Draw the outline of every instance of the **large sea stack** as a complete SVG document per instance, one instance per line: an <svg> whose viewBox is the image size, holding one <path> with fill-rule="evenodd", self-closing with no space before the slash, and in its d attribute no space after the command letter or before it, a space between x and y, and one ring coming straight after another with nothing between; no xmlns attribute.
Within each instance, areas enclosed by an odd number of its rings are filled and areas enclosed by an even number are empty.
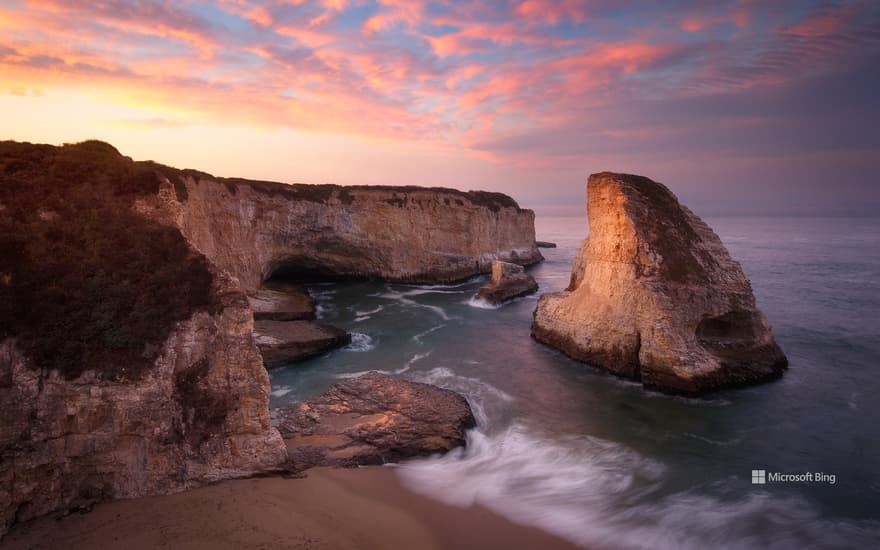
<svg viewBox="0 0 880 550"><path fill-rule="evenodd" d="M739 264L733 260L715 233L685 206L663 185L641 176L605 172L590 176L587 186L589 233L575 260L569 289L541 297L535 313L532 334L539 341L557 348L575 359L602 367L616 374L641 381L646 387L688 395L777 378L787 366L787 360L773 338L767 318L757 309L752 289Z"/></svg>

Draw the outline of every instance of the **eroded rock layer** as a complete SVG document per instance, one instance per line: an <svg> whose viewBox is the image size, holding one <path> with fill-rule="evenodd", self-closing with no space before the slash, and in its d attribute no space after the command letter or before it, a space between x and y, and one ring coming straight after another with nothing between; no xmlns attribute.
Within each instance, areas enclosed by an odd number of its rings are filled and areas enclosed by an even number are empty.
<svg viewBox="0 0 880 550"><path fill-rule="evenodd" d="M475 426L475 420L467 401L455 392L374 372L334 384L324 394L309 400L273 410L274 420L287 445L291 469L300 470L316 466L341 466L346 467L394 462L404 459L448 451L465 443L465 431Z"/></svg>
<svg viewBox="0 0 880 550"><path fill-rule="evenodd" d="M668 188L645 177L624 174L604 173L591 175L588 182L589 235L575 258L570 286L565 292L542 295L535 313L532 334L538 340L559 349L576 359L603 367L617 374L640 380L647 386L676 393L695 394L719 388L757 382L778 377L788 364L786 358L774 340L767 318L757 309L749 281L712 230L678 201Z"/></svg>
<svg viewBox="0 0 880 550"><path fill-rule="evenodd" d="M251 292L272 275L304 279L326 279L377 278L391 281L429 283L451 282L488 272L494 258L521 264L533 264L543 259L535 243L534 214L503 194L414 187L315 186L216 179L207 175L183 172L170 176L161 196L164 202L143 201L140 206L178 226L193 246L219 267L238 278L245 292Z"/></svg>
<svg viewBox="0 0 880 550"><path fill-rule="evenodd" d="M273 368L313 357L335 348L347 345L351 342L351 335L339 328L324 324L306 320L282 321L261 320L255 322L254 333L255 339L262 355L264 365L268 368Z"/></svg>
<svg viewBox="0 0 880 550"><path fill-rule="evenodd" d="M89 370L74 380L32 366L10 338L0 343L0 430L0 535L12 524L52 512L87 507L104 500L171 493L210 482L268 471L281 466L286 457L282 440L269 421L269 380L252 337L253 320L245 296L227 280L218 276L222 308L216 313L199 312L177 326L165 343L152 367L134 379L110 380Z"/></svg>

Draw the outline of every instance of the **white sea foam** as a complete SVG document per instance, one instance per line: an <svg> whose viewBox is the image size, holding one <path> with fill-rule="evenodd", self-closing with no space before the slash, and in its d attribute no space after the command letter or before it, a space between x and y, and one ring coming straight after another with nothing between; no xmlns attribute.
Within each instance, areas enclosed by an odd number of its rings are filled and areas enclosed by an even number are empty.
<svg viewBox="0 0 880 550"><path fill-rule="evenodd" d="M369 372L376 372L388 375L397 375L402 374L410 369L412 365L418 361L427 357L431 354L433 350L424 353L416 354L409 359L402 367L395 370L387 370L373 369L364 371L360 371L348 373L343 373L335 375L336 378L344 379L355 378L368 373Z"/></svg>
<svg viewBox="0 0 880 550"><path fill-rule="evenodd" d="M514 402L514 397L494 386L479 379L459 375L446 367L436 367L428 371L414 375L415 380L456 391L468 397L472 407L489 399L495 399L505 402Z"/></svg>
<svg viewBox="0 0 880 550"><path fill-rule="evenodd" d="M310 295L316 302L315 309L315 317L318 319L323 319L327 313L334 312L336 308L332 301L332 297L337 293L336 289L327 289L317 290L313 288L309 288L308 291Z"/></svg>
<svg viewBox="0 0 880 550"><path fill-rule="evenodd" d="M422 289L417 289L401 292L401 295L406 296L416 296L430 294L460 294L468 291L465 290L452 290L442 289L420 288Z"/></svg>
<svg viewBox="0 0 880 550"><path fill-rule="evenodd" d="M440 324L413 336L412 340L422 345L422 338L446 326L446 324Z"/></svg>
<svg viewBox="0 0 880 550"><path fill-rule="evenodd" d="M484 275L477 275L464 281L452 284L428 284L420 285L398 284L397 286L407 287L425 290L432 290L436 289L441 290L446 290L459 288L470 285L484 278Z"/></svg>
<svg viewBox="0 0 880 550"><path fill-rule="evenodd" d="M344 351L361 352L369 351L375 348L375 344L372 338L367 334L356 332L351 332L351 342L343 348Z"/></svg>
<svg viewBox="0 0 880 550"><path fill-rule="evenodd" d="M446 313L444 309L438 306L427 304L423 304L410 299L406 296L413 295L392 290L378 294L378 297L398 301L404 304L429 309L446 321L450 320L450 318Z"/></svg>
<svg viewBox="0 0 880 550"><path fill-rule="evenodd" d="M713 548L781 548L803 547L805 541L825 541L817 546L832 546L842 540L855 541L854 547L870 547L880 534L880 522L845 523L826 520L815 506L801 498L757 492L734 500L708 493L703 489L661 495L666 466L622 444L587 435L563 435L547 433L521 420L494 430L491 421L500 417L493 408L510 409L511 395L483 381L459 375L445 366L412 375L414 379L460 392L468 398L479 426L467 433L467 446L443 455L401 464L396 471L408 487L451 505L466 507L479 503L519 523L536 526L585 547L639 549L672 548L696 549ZM717 483L741 484L745 480L734 477ZM711 441L723 447L734 442Z"/></svg>
<svg viewBox="0 0 880 550"><path fill-rule="evenodd" d="M355 311L355 322L362 322L372 318L373 315L380 312L385 308L381 305L373 309L364 311L358 310Z"/></svg>
<svg viewBox="0 0 880 550"><path fill-rule="evenodd" d="M364 316L369 316L378 313L384 309L384 306L380 305L375 308L370 310L363 310L365 311L357 310L355 311L355 315L359 317Z"/></svg>
<svg viewBox="0 0 880 550"><path fill-rule="evenodd" d="M274 397L281 397L290 393L294 389L289 386L281 386L271 391L270 395Z"/></svg>
<svg viewBox="0 0 880 550"><path fill-rule="evenodd" d="M500 304L494 304L480 298L475 295L465 302L469 306L481 309L495 310L513 303L524 300L537 300L540 296L535 293L517 297Z"/></svg>
<svg viewBox="0 0 880 550"><path fill-rule="evenodd" d="M401 370L397 371L398 374L410 369L413 364L421 360L430 356L433 352L433 349L423 353L419 353L415 354L409 359Z"/></svg>
<svg viewBox="0 0 880 550"><path fill-rule="evenodd" d="M483 299L473 296L465 303L468 305L475 308L493 310L498 309L503 306L500 304L493 304Z"/></svg>
<svg viewBox="0 0 880 550"><path fill-rule="evenodd" d="M674 493L647 504L644 498L661 487L665 466L620 444L589 436L544 437L525 424L515 423L491 436L479 429L469 431L466 446L442 456L408 462L397 467L397 473L408 487L451 505L463 507L481 504L519 523L537 526L585 547L640 549L673 548L695 549L714 548L786 548L834 546L845 540L854 547L870 547L880 534L880 523L867 521L847 524L824 519L814 505L795 497L757 492L736 500L689 492Z"/></svg>
<svg viewBox="0 0 880 550"><path fill-rule="evenodd" d="M318 303L315 306L315 318L317 319L321 319L323 318L326 311L325 305Z"/></svg>

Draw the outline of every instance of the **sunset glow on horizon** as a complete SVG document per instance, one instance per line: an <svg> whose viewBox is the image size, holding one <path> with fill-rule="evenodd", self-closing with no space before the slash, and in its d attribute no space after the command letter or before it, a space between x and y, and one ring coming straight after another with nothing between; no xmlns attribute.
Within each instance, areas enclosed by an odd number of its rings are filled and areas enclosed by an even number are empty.
<svg viewBox="0 0 880 550"><path fill-rule="evenodd" d="M704 212L873 213L880 205L876 179L880 168L880 1L687 1L663 3L599 0L457 2L322 0L145 2L58 0L0 0L0 139L54 143L99 139L112 143L128 156L230 176L310 183L430 185L507 192L527 207L583 210L584 184L588 173L606 170L641 173L666 183L687 202Z"/></svg>

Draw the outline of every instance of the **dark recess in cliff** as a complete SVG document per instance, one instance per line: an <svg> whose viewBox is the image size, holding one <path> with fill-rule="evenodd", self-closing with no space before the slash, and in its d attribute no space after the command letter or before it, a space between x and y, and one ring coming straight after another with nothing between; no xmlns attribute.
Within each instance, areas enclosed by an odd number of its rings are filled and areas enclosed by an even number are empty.
<svg viewBox="0 0 880 550"><path fill-rule="evenodd" d="M174 325L200 310L214 310L215 299L211 291L213 278L206 259L191 250L178 230L137 216L130 207L137 197L158 193L161 176L168 177L183 200L175 169L147 162L136 163L105 142L93 141L59 147L0 141L0 340L14 336L35 368L56 369L69 380L90 369L109 379L134 379L152 365Z"/></svg>

